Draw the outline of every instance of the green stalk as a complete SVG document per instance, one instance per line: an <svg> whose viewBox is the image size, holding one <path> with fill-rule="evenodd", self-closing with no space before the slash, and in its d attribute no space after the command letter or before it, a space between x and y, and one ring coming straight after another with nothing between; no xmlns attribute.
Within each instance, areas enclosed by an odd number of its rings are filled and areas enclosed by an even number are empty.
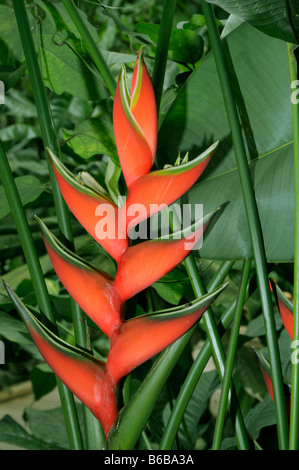
<svg viewBox="0 0 299 470"><path fill-rule="evenodd" d="M211 308L209 308L204 314L202 320L204 323L206 332L213 350L213 356L222 381L225 371L225 355L221 340ZM195 296L200 297L206 293L205 289L193 256L190 254L184 263L193 289ZM240 449L247 450L250 448L244 423L240 408L238 404L236 394L235 395L233 384L231 384L231 393L236 403L236 415L235 419L236 423L236 437L238 446Z"/></svg>
<svg viewBox="0 0 299 470"><path fill-rule="evenodd" d="M295 342L299 340L299 104L294 99L292 103L293 123L294 147L294 192L295 216L294 239L295 243L294 248L294 304L293 314L294 318L293 331L293 341ZM290 439L289 446L290 450L298 450L299 446L299 365L295 360L292 365L292 386L291 401L290 424ZM294 52L295 46L288 44L288 50L290 74L291 84L298 79L298 66Z"/></svg>
<svg viewBox="0 0 299 470"><path fill-rule="evenodd" d="M271 297L269 286L266 262L266 258L260 222L244 144L241 127L232 89L229 72L225 59L225 55L223 49L212 6L204 0L201 0L201 7L206 20L208 32L214 55L215 61L222 90L231 132L240 178L248 224L251 238L253 254L256 267L257 279L260 295L264 320L272 374L277 422L278 439L280 450L288 449L288 433L285 400L284 399L282 373Z"/></svg>
<svg viewBox="0 0 299 470"><path fill-rule="evenodd" d="M37 110L44 147L48 147L55 153L59 155L60 151L55 130L52 121L47 98L40 70L32 37L24 0L13 0L13 4L16 18L25 56L34 97ZM65 239L65 243L71 248L73 248L73 240L68 209L61 194L48 159L47 161L54 202L59 228L62 235ZM73 320L78 344L84 347L86 346L86 332L81 310L71 297L70 301ZM74 408L72 422L77 424L73 429L69 429L69 433L78 436L71 439L74 441L75 448L81 449L83 445L78 431L79 425L77 415L76 417ZM95 418L90 416L86 422L87 429L85 433L89 434L88 429L90 426L92 434L100 425ZM102 438L99 444L99 448L103 448L104 444ZM100 430L96 432L100 435Z"/></svg>
<svg viewBox="0 0 299 470"><path fill-rule="evenodd" d="M0 144L0 169L2 182L11 210L16 226L30 274L38 305L41 311L48 319L54 327L56 326L51 304L45 282L44 277L35 248L23 207L7 158L3 149L2 144ZM57 385L63 409L70 446L71 449L82 449L82 440L78 422L77 414L73 397L68 388L57 378Z"/></svg>
<svg viewBox="0 0 299 470"><path fill-rule="evenodd" d="M251 261L249 260L244 262L242 277L239 293L236 306L235 315L233 322L228 348L225 369L221 391L221 394L216 423L214 435L213 446L213 450L220 450L221 446L222 436L224 426L231 381L238 338L239 336L240 325L242 316L248 281L250 271Z"/></svg>
<svg viewBox="0 0 299 470"><path fill-rule="evenodd" d="M176 435L183 416L193 392L203 371L206 366L208 361L213 354L211 345L209 339L207 339L195 360L181 388L173 409L164 431L160 444L160 449L167 450L171 450ZM218 328L219 333L221 334L220 330L220 326L224 327L224 332L229 326L233 320L236 304L236 300L233 303L222 316ZM214 283L213 279L207 290L211 289Z"/></svg>
<svg viewBox="0 0 299 470"><path fill-rule="evenodd" d="M195 325L192 329L165 350L159 357L138 390L123 409L121 410L117 424L109 437L109 449L112 450L120 449L127 450L133 449L148 420L154 405L164 387L167 380L173 369L195 330ZM208 288L209 290L221 285L231 268L232 263L224 263L214 277Z"/></svg>
<svg viewBox="0 0 299 470"><path fill-rule="evenodd" d="M0 143L0 171L2 184L6 195L17 230L17 232L21 242L22 248L30 274L36 297L37 303L41 311L50 321L55 326L55 321L50 300L39 261L24 210L6 155L1 142Z"/></svg>
<svg viewBox="0 0 299 470"><path fill-rule="evenodd" d="M214 359L221 379L223 378L225 367L225 355L221 340L211 308L209 308L204 314L202 320L204 324L207 335L212 347ZM197 266L192 253L183 261L194 293L196 297L200 297L206 293L206 291L201 278L199 274ZM241 412L233 385L232 386L232 395L236 404L236 435L238 447L242 449L248 449L249 447L246 430ZM170 224L172 228L178 229L180 226L179 222L175 214L170 221ZM229 271L235 262L229 261L223 264L224 270L229 268Z"/></svg>
<svg viewBox="0 0 299 470"><path fill-rule="evenodd" d="M104 81L111 95L114 96L116 86L116 82L102 54L85 24L73 0L62 0L64 5L68 12L71 18L82 38L85 44L86 48L94 62L97 68L101 74Z"/></svg>
<svg viewBox="0 0 299 470"><path fill-rule="evenodd" d="M156 53L152 77L152 81L156 99L157 109L159 111L162 93L167 60L168 50L171 33L172 30L173 20L175 12L176 0L164 0L163 6L163 10L161 20Z"/></svg>

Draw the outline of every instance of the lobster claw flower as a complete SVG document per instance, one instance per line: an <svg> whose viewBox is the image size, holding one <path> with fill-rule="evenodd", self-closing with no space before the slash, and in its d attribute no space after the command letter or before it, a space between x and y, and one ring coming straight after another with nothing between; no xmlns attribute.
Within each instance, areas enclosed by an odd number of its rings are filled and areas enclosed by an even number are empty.
<svg viewBox="0 0 299 470"><path fill-rule="evenodd" d="M270 365L266 358L265 357L257 348L253 347L253 350L257 358L259 366L266 386L271 397L272 401L274 401L273 384L270 369Z"/></svg>
<svg viewBox="0 0 299 470"><path fill-rule="evenodd" d="M226 286L224 285L189 304L150 314L146 314L126 321L117 328L110 339L111 346L107 360L107 369L111 374L117 384L120 379L129 373L135 368L161 351L175 341L185 333L199 320L201 316L209 306Z"/></svg>
<svg viewBox="0 0 299 470"><path fill-rule="evenodd" d="M93 238L118 262L119 258L128 246L128 238L125 231L121 230L123 225L120 219L121 215L118 206L104 194L99 193L93 188L78 181L54 154L51 150L47 149L51 165L58 185L64 199L70 210L80 223Z"/></svg>
<svg viewBox="0 0 299 470"><path fill-rule="evenodd" d="M276 282L270 280L270 287L274 294L278 309L282 321L285 328L291 339L293 339L293 305L283 292L279 287Z"/></svg>
<svg viewBox="0 0 299 470"><path fill-rule="evenodd" d="M5 285L6 289L16 308L28 329L29 332L39 351L52 370L63 383L85 404L101 423L104 431L107 436L117 417L118 413L115 395L115 383L111 375L107 370L105 364L86 352L78 348L71 346L57 337L40 322L26 307L6 283Z"/></svg>
<svg viewBox="0 0 299 470"><path fill-rule="evenodd" d="M113 113L114 134L120 162L126 183L129 190L136 179L150 171L154 161L157 143L157 113L155 97L153 87L143 59L141 50L138 55L133 74L131 89L131 95L128 91L124 66L122 67L117 86L114 100Z"/></svg>
<svg viewBox="0 0 299 470"><path fill-rule="evenodd" d="M268 361L262 353L261 351L254 347L253 346L253 350L257 358L262 375L266 386L272 400L274 403L274 397L273 384L270 365ZM289 418L290 412L291 399L290 388L290 384L285 378L283 383L284 389L284 394L286 402L287 414Z"/></svg>
<svg viewBox="0 0 299 470"><path fill-rule="evenodd" d="M112 278L108 274L101 271L89 264L66 248L48 229L44 223L36 217L39 224L45 245L54 269L58 277L66 289L69 293L82 309L101 330L104 333L109 337L114 329L121 321L121 300L117 290L114 286Z"/></svg>
<svg viewBox="0 0 299 470"><path fill-rule="evenodd" d="M130 247L126 251L123 255L117 269L115 280L115 284L123 302L127 300L154 283L168 273L184 260L191 251L202 239L203 234L208 224L218 209L208 214L193 225L187 228L159 238L148 240Z"/></svg>

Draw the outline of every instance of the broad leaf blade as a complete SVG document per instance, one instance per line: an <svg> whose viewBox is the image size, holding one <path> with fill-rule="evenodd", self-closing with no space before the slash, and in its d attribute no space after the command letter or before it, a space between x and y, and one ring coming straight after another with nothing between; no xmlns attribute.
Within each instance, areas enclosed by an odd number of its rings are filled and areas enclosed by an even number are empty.
<svg viewBox="0 0 299 470"><path fill-rule="evenodd" d="M295 11L295 6L296 0L237 0L207 0L208 2L219 6L228 12L239 17L261 31L269 35L283 40L288 42L295 43L299 36L298 35L299 31L294 23L295 16L290 14Z"/></svg>

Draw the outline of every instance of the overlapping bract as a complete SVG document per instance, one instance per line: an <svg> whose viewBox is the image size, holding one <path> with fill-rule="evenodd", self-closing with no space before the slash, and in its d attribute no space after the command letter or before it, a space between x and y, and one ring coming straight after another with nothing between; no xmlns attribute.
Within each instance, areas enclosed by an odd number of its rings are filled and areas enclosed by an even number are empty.
<svg viewBox="0 0 299 470"><path fill-rule="evenodd" d="M66 384L91 410L100 421L107 435L117 416L115 390L119 380L139 365L159 352L181 336L197 322L202 314L221 291L223 286L189 305L177 307L168 311L149 314L127 320L123 317L123 306L126 301L165 275L184 259L203 236L203 232L213 214L213 212L191 228L167 237L149 240L130 246L129 232L132 227L175 201L190 188L204 170L216 148L216 144L194 160L175 167L151 172L157 146L157 113L153 88L141 53L139 53L133 73L131 95L128 91L124 67L119 78L114 101L113 120L117 149L128 192L125 204L120 208L100 189L75 178L53 153L48 149L49 160L61 192L70 210L81 224L110 255L117 263L117 272L114 279L69 251L47 228L43 222L38 219L45 245L56 273L66 289L82 309L110 339L110 350L105 364L68 346L43 328L41 324L14 299L41 353L52 369ZM141 214L134 213L136 203L144 208Z"/></svg>
<svg viewBox="0 0 299 470"><path fill-rule="evenodd" d="M273 292L277 307L279 313L283 324L287 332L291 339L293 339L293 306L291 302L280 288L277 283L277 282L271 279L269 282L271 292ZM267 360L261 352L254 348L254 350L258 359L259 365L267 388L273 402L274 402L274 398L273 385L270 366ZM287 412L288 416L289 416L291 397L290 392L290 384L284 379L284 388Z"/></svg>

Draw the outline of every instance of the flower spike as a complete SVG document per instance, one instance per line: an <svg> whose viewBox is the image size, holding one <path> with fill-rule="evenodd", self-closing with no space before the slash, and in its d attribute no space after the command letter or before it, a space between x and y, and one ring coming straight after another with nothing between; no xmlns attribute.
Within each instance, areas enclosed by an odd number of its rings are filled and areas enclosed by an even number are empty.
<svg viewBox="0 0 299 470"><path fill-rule="evenodd" d="M116 204L105 195L98 192L89 186L83 184L77 180L52 152L48 148L48 153L55 177L63 197L66 203L71 211L80 223L95 240L96 240L117 262L128 246L128 238L125 232L121 231L123 225L120 219L121 214Z"/></svg>
<svg viewBox="0 0 299 470"><path fill-rule="evenodd" d="M109 337L114 329L121 321L121 299L113 283L113 279L105 273L97 269L70 251L50 232L46 226L40 219L36 217L44 240L45 245L54 269L61 282L69 293L82 309L101 330L104 333Z"/></svg>
<svg viewBox="0 0 299 470"><path fill-rule="evenodd" d="M191 303L171 309L150 314L140 316L127 321L122 324L116 329L111 338L111 348L107 360L107 369L114 378L116 384L123 377L138 366L161 351L175 341L190 329L200 318L205 311L226 286L224 285Z"/></svg>
<svg viewBox="0 0 299 470"><path fill-rule="evenodd" d="M86 352L78 348L73 347L56 336L49 330L35 317L31 313L6 283L5 285L6 289L16 308L28 329L31 336L41 354L52 370L69 389L85 404L101 423L104 431L107 436L117 417L118 413L115 395L115 383L112 377L106 368L105 364Z"/></svg>
<svg viewBox="0 0 299 470"><path fill-rule="evenodd" d="M137 225L145 219L160 211L160 207L169 206L182 196L198 179L208 164L219 142L216 142L195 159L184 164L161 170L151 172L137 179L134 184L130 187L127 199L125 204L121 210L127 214L126 218L127 230L129 232L133 226ZM140 204L144 209L138 215L130 214L130 208L136 205L137 208Z"/></svg>
<svg viewBox="0 0 299 470"><path fill-rule="evenodd" d="M141 176L149 172L153 164L155 156L157 141L157 111L154 91L142 55L142 51L138 55L133 74L131 92L131 97L128 91L124 66L122 67L115 94L113 110L113 121L116 144L122 169L126 182L128 188Z"/></svg>
<svg viewBox="0 0 299 470"><path fill-rule="evenodd" d="M187 257L187 256L202 239L203 234L208 224L218 209L208 214L202 219L198 221L192 226L180 231L175 232L170 235L146 241L130 247L126 251L122 257L118 267L115 279L115 283L116 287L119 292L123 302L127 300L151 285L169 272Z"/></svg>

